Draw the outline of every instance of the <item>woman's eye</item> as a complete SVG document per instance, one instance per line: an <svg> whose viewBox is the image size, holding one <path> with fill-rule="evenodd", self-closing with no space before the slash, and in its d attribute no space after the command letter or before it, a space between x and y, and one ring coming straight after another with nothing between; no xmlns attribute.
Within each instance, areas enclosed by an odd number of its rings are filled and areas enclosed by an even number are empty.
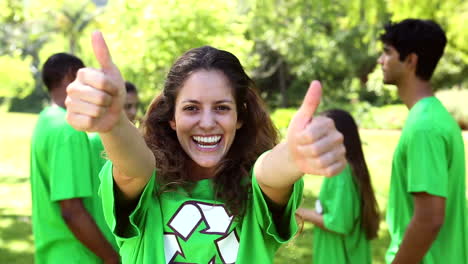
<svg viewBox="0 0 468 264"><path fill-rule="evenodd" d="M194 106L187 106L182 109L185 111L195 111L198 109Z"/></svg>
<svg viewBox="0 0 468 264"><path fill-rule="evenodd" d="M230 110L230 107L225 105L219 105L218 107L217 105L215 109L219 111L226 111Z"/></svg>

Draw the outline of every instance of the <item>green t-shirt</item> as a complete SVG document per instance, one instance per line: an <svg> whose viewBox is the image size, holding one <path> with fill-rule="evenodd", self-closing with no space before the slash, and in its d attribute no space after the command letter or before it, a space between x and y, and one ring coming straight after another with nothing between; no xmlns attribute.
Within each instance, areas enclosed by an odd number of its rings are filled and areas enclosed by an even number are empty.
<svg viewBox="0 0 468 264"><path fill-rule="evenodd" d="M91 170L93 177L97 177L99 179L99 174L102 168L107 161L103 144L101 139L98 133L87 133L88 137L90 149ZM115 239L106 222L104 218L101 200L98 193L100 182L99 180L97 190L93 191L94 198L98 198L99 208L96 209L99 210L99 218L95 219L97 223L101 230L105 230L104 234L109 242L110 241L114 248L118 249Z"/></svg>
<svg viewBox="0 0 468 264"><path fill-rule="evenodd" d="M319 196L320 207L322 211L323 218L325 227L333 232L326 231L317 227L314 228L313 241L313 264L328 264L332 263L349 264L369 264L372 262L370 244L361 225L361 201L356 184L353 179L352 172L348 165L341 173L333 177L324 179L321 188Z"/></svg>
<svg viewBox="0 0 468 264"><path fill-rule="evenodd" d="M390 190L387 214L387 221L391 238L391 243L386 256L387 263L391 263L403 239L407 227L413 215L413 200L412 193L419 192L425 192L429 194L446 198L445 205L445 216L444 223L436 239L423 259L422 263L427 264L453 263L462 264L468 263L468 237L465 189L465 167L464 144L459 126L436 97L427 97L417 102L410 111L393 158Z"/></svg>
<svg viewBox="0 0 468 264"><path fill-rule="evenodd" d="M109 161L104 167L100 175L102 181L101 188L101 193L106 221L114 232L119 245L123 263L150 263L154 264L177 263L195 263L199 264L238 263L242 264L255 263L272 263L274 255L279 246L287 241L296 233L297 229L294 213L301 201L303 186L303 181L299 180L294 186L290 199L285 209L283 222L288 224L283 229L289 231L283 237L279 234L273 221L272 216L264 196L254 176L252 176L252 192L245 215L241 220L235 221L233 217L227 210L223 203L214 199L213 180L207 179L198 181L193 189L188 193L182 189L156 196L156 172L151 178L145 188L135 209L130 216L130 228L124 231L125 236L117 236L116 231L116 221L114 213L114 184L112 176L112 165Z"/></svg>
<svg viewBox="0 0 468 264"><path fill-rule="evenodd" d="M49 264L60 263L102 263L97 257L76 239L62 218L58 201L76 198L83 198L84 205L108 239L113 242L113 237L104 220L101 203L97 193L99 185L98 175L92 175L89 152L89 143L86 133L74 130L65 120L65 110L59 107L47 107L40 113L31 141L30 172L31 176L32 210L33 231L35 242L35 264L45 263Z"/></svg>
<svg viewBox="0 0 468 264"><path fill-rule="evenodd" d="M105 157L104 147L100 137L98 133L88 133L88 137L90 148L90 158L92 162L92 170L95 175L99 175L99 173L103 166L106 162L107 160Z"/></svg>

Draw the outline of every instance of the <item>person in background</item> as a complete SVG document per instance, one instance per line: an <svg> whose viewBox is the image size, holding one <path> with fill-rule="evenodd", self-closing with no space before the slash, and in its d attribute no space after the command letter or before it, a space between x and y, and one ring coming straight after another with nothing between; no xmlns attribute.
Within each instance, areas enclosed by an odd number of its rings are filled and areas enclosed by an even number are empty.
<svg viewBox="0 0 468 264"><path fill-rule="evenodd" d="M387 213L387 222L391 238L391 242L386 257L387 263L403 264L408 263L414 264L418 263L429 264L451 263L468 264L468 219L466 209L466 189L464 144L460 127L439 100L434 95L430 80L440 58L442 57L447 40L444 32L438 24L429 20L407 19L397 23L391 23L385 26L385 32L380 36L383 43L383 52L377 62L382 66L384 83L397 86L399 96L409 110L398 144L393 157L390 190Z"/></svg>
<svg viewBox="0 0 468 264"><path fill-rule="evenodd" d="M303 208L299 208L296 213L301 219L315 225L313 236L313 264L320 264L338 263L343 264L372 264L372 259L370 241L377 237L379 226L380 216L367 165L365 160L358 128L353 118L348 112L338 109L332 109L321 114L333 120L338 131L343 134L348 164L344 171L334 177L324 179L320 191L315 210Z"/></svg>
<svg viewBox="0 0 468 264"><path fill-rule="evenodd" d="M87 134L76 130L66 122L66 108L65 103L67 86L76 78L77 71L85 66L80 59L72 55L64 53L58 53L49 57L42 67L42 78L52 100L52 104L41 111L32 136L30 162L30 175L32 198L32 215L35 252L35 264L68 263L119 263L120 258L115 249L115 241L109 229L105 223L101 204L98 195L99 178L92 174L90 155L90 147Z"/></svg>
<svg viewBox="0 0 468 264"><path fill-rule="evenodd" d="M137 115L140 103L138 92L136 86L132 83L128 81L125 81L126 95L126 97L124 105L124 110L129 120L134 123L137 121Z"/></svg>

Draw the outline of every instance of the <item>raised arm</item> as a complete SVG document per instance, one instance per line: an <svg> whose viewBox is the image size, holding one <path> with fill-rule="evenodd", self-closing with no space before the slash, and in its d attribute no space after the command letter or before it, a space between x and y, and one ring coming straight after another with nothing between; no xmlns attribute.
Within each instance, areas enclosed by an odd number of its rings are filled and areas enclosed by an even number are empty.
<svg viewBox="0 0 468 264"><path fill-rule="evenodd" d="M301 106L293 118L289 126L286 141L279 144L270 152L263 156L261 160L258 160L255 169L255 173L258 182L262 190L268 198L279 205L285 205L289 198L293 184L305 174L322 175L330 177L337 174L343 170L346 164L345 155L345 149L343 143L343 136L336 129L334 123L330 118L324 117L312 117L319 104L321 95L321 84L317 81L311 82L311 84Z"/></svg>
<svg viewBox="0 0 468 264"><path fill-rule="evenodd" d="M155 167L155 161L154 157L137 128L128 120L123 109L126 93L123 79L118 68L113 62L105 40L100 32L94 32L92 36L92 43L95 56L100 65L101 69L83 68L78 71L76 80L68 86L66 103L67 111L67 121L77 130L92 132L99 132L106 151L114 167L113 171L114 179L122 194L124 199L132 200L137 198L150 178Z"/></svg>

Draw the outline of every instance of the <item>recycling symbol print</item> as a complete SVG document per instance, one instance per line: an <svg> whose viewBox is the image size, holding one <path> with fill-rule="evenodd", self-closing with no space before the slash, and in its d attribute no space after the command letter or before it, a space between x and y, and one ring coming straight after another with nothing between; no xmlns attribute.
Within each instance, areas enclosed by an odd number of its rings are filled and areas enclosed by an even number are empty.
<svg viewBox="0 0 468 264"><path fill-rule="evenodd" d="M214 241L219 256L223 263L235 263L239 247L239 239L235 230L229 231L233 218L222 204L214 204L195 201L187 201L180 206L168 223L168 226L172 229L173 233L164 233L164 244L166 264L176 263L174 261L177 256L186 257L179 243L178 238L184 241L188 241L201 223L203 222L207 227L199 232L208 235L220 235L222 236ZM215 256L206 264L215 264L216 256Z"/></svg>

